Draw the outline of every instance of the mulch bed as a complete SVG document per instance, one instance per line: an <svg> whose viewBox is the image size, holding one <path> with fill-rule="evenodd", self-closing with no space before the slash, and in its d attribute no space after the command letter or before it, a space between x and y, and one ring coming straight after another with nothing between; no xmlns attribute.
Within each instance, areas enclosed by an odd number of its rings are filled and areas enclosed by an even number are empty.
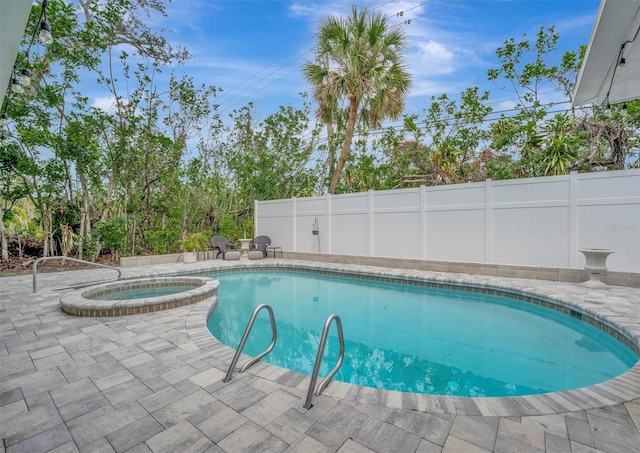
<svg viewBox="0 0 640 453"><path fill-rule="evenodd" d="M33 263L38 257L42 255L43 245L43 240L36 238L21 238L20 244L14 236L9 238L8 245L9 261L0 261L0 276L10 276L31 274L33 269ZM65 271L88 269L95 269L98 267L87 264L73 262L68 260L59 259L44 261L38 264L38 273L60 272ZM97 263L112 266L119 266L119 262L111 260L111 255L107 250L103 250L103 254L99 256ZM68 257L72 258L78 258L75 248Z"/></svg>
<svg viewBox="0 0 640 453"><path fill-rule="evenodd" d="M0 262L0 275L7 276L23 275L32 273L33 265L36 258L31 257L21 258L11 258L6 262ZM44 261L38 264L38 273L60 272L64 271L88 269L95 269L96 267L88 264L78 263L71 261L59 259L61 260L54 260ZM111 266L119 266L118 262L111 261L108 257L102 257L96 262Z"/></svg>

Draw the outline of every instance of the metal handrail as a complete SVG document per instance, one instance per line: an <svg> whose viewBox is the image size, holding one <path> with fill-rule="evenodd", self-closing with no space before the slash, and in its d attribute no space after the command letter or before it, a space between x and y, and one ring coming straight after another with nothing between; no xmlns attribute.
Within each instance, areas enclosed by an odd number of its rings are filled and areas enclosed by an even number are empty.
<svg viewBox="0 0 640 453"><path fill-rule="evenodd" d="M338 361L336 365L333 369L318 386L315 392L315 396L319 396L326 387L337 372L342 364L344 356L345 346L341 320L337 314L332 314L327 318L320 341L319 347L316 358L306 399L304 406L305 409L309 409L312 407L313 389L317 380L324 350L326 343L330 326L332 321L335 320L338 333L340 350Z"/></svg>
<svg viewBox="0 0 640 453"><path fill-rule="evenodd" d="M272 341L268 348L263 352L254 358L248 361L240 370L240 372L244 372L251 366L257 362L263 357L267 355L274 348L277 338L277 332L273 310L268 304L262 304L257 306L252 315L248 323L232 361L230 366L223 381L225 383L230 381L235 367L238 361L260 309L261 310L266 308L269 314L272 331Z"/></svg>
<svg viewBox="0 0 640 453"><path fill-rule="evenodd" d="M115 280L120 279L122 274L120 269L116 267L101 264L83 260L73 258L64 256L49 256L39 258L34 261L32 269L33 279L33 293L37 293L37 284L36 280L37 272L37 265L42 261L57 259L67 260L82 263L89 264L100 267L103 267L115 270L118 272L118 276Z"/></svg>

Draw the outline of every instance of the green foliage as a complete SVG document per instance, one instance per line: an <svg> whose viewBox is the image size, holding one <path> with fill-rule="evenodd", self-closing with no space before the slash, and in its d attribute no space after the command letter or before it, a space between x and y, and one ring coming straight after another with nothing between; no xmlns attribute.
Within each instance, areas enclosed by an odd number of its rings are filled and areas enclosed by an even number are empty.
<svg viewBox="0 0 640 453"><path fill-rule="evenodd" d="M8 204L9 199L5 198L2 200L10 209L3 208L5 227L14 234L20 235L24 237L43 238L42 229L39 220L33 211L32 205L28 202L26 198L18 198L13 200L11 204Z"/></svg>
<svg viewBox="0 0 640 453"><path fill-rule="evenodd" d="M504 83L498 87L514 94L517 100L515 106L519 111L511 117L502 114L497 126L492 127L493 137L492 148L499 152L518 153L523 143L531 139L531 131L536 131L539 123L545 116L550 105L543 105L541 101L542 92L557 83L561 74L565 79L564 86L571 86L571 81L565 77L579 63L575 54L566 54L561 71L557 65L549 64L549 60L556 49L559 36L554 27L545 28L541 26L534 41L529 41L524 34L523 40L518 42L513 38L505 41L504 45L496 50L496 55L501 64L499 68L489 69L487 73L488 79L497 83ZM528 171L525 176L531 176L534 172Z"/></svg>
<svg viewBox="0 0 640 453"><path fill-rule="evenodd" d="M574 134L574 127L569 115L565 114L557 114L546 122L542 129L543 140L543 148L541 151L541 167L543 175L557 175L568 174L576 160L580 146L582 141L580 136Z"/></svg>
<svg viewBox="0 0 640 453"><path fill-rule="evenodd" d="M120 252L124 250L126 243L127 234L126 233L126 220L122 217L114 217L103 222L99 222L94 226L95 232L98 236L100 241L113 252Z"/></svg>
<svg viewBox="0 0 640 453"><path fill-rule="evenodd" d="M490 152L486 151L485 157L482 159L485 164L485 175L487 179L500 180L513 179L517 178L516 170L510 157L506 155L493 156Z"/></svg>
<svg viewBox="0 0 640 453"><path fill-rule="evenodd" d="M541 28L533 39L508 40L495 51L500 67L488 69L488 79L515 97L516 112L504 112L499 119L489 121L493 99L476 87L463 90L459 96L435 95L419 114L400 116L412 82L403 62L405 34L381 15L354 8L350 17L327 17L319 23L316 46L318 60L304 63L303 74L312 87L313 107L302 94L302 107L284 106L263 118L252 103L236 109L223 122L216 101L220 88L196 84L191 76L172 72L189 55L144 22L148 14L165 13L162 0L86 2L86 12L63 0L49 0L47 16L57 34L53 45L33 48L28 59L33 85L22 95L11 95L8 111L12 144L0 148L0 197L5 225L13 233L45 238L45 254L54 253L61 223L74 229L85 256L93 255L99 242L117 254L166 253L185 248L189 232L202 232L208 244L209 235L220 234L232 241L254 235L253 218L254 201L379 189L558 174L573 171L599 171L640 166L640 101L628 102L625 116L621 105L552 115L544 97L552 89L569 101L586 47L557 56L558 35L553 27ZM83 89L93 80L92 93L115 102L108 110L96 109ZM33 30L39 19L41 5L33 6L27 30ZM385 119L402 119L402 126L377 129ZM156 80L169 80L169 90L161 89ZM313 122L311 108L317 108L318 123Z"/></svg>
<svg viewBox="0 0 640 453"><path fill-rule="evenodd" d="M189 252L195 252L206 251L208 247L210 238L203 232L196 232L194 233L186 233L183 238L181 242L181 250Z"/></svg>
<svg viewBox="0 0 640 453"><path fill-rule="evenodd" d="M344 104L346 119L343 144L329 185L329 193L335 193L345 164L348 158L357 122L370 127L379 127L383 119L396 119L400 117L412 82L403 61L403 51L406 45L406 38L400 25L391 25L386 17L380 13L369 12L366 8L359 11L354 4L351 16L345 18L328 16L320 22L317 35L316 52L320 60L316 62L307 61L303 66L303 75L313 88L313 95L318 104L317 117L324 122L333 122L337 112L337 106Z"/></svg>
<svg viewBox="0 0 640 453"><path fill-rule="evenodd" d="M487 142L490 135L484 124L487 115L491 112L491 108L485 105L489 95L487 92L479 94L479 88L475 87L464 91L457 102L451 99L445 94L433 98L429 109L424 109L422 118L417 115L405 116L403 130L399 132L393 129L387 129L378 143L384 150L384 154L388 160L383 178L386 187L411 187L423 184L433 185L447 183L474 181L485 178L477 151ZM408 135L411 139L405 140Z"/></svg>
<svg viewBox="0 0 640 453"><path fill-rule="evenodd" d="M364 153L359 153L355 156L351 156L349 161L344 170L344 188L341 188L340 192L361 192L369 190L380 190L390 188L386 186L386 180L384 176L384 167L377 157Z"/></svg>
<svg viewBox="0 0 640 453"><path fill-rule="evenodd" d="M236 222L236 217L229 214L223 216L219 223L218 234L227 238L230 243L235 243L239 239L245 237L242 225L238 225Z"/></svg>
<svg viewBox="0 0 640 453"><path fill-rule="evenodd" d="M253 200L265 200L310 195L309 188L316 185L318 178L313 169L308 166L313 148L305 144L300 138L309 127L309 106L305 103L303 111L290 106L279 108L278 112L268 116L265 120L255 124L253 106L249 105L238 110L233 113L235 135L221 149L219 165L229 171L229 177L234 179L235 198L241 212L253 212Z"/></svg>
<svg viewBox="0 0 640 453"><path fill-rule="evenodd" d="M518 106L522 107L529 118L540 118L538 111L540 107L540 91L545 84L549 84L558 76L558 66L548 64L545 60L556 48L559 37L553 26L546 29L542 26L538 31L534 43L526 39L518 42L513 38L505 41L504 45L496 50L496 54L501 64L500 68L489 69L487 73L489 81L496 81L501 78L507 83L506 89L512 90L518 96ZM531 53L532 58L525 58Z"/></svg>
<svg viewBox="0 0 640 453"><path fill-rule="evenodd" d="M81 242L84 253L85 259L92 259L89 257L95 257L98 246L98 242L96 238L86 236L79 238L80 243Z"/></svg>
<svg viewBox="0 0 640 453"><path fill-rule="evenodd" d="M152 227L147 230L146 237L146 244L155 254L162 254L174 252L179 248L180 242L180 238L179 229L176 227L162 228L156 227ZM138 251L142 249L142 245L139 245ZM138 253L134 249L134 254Z"/></svg>
<svg viewBox="0 0 640 453"><path fill-rule="evenodd" d="M426 135L431 137L431 158L438 174L438 179L448 183L470 181L478 179L475 173L475 166L470 164L476 160L476 152L479 148L487 140L489 135L483 124L486 117L493 110L484 104L489 98L489 92L479 94L479 88L475 87L466 90L461 94L459 104L449 99L445 93L438 98L432 98L432 104L424 119L424 126Z"/></svg>
<svg viewBox="0 0 640 453"><path fill-rule="evenodd" d="M69 225L74 226L79 225L80 217L78 206L71 204L62 198L51 202L52 220L54 225Z"/></svg>

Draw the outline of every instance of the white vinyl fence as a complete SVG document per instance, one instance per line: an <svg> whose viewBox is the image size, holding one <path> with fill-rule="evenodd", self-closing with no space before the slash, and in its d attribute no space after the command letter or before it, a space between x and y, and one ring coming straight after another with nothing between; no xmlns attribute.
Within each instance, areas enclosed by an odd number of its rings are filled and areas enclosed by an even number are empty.
<svg viewBox="0 0 640 453"><path fill-rule="evenodd" d="M496 181L396 190L255 202L255 233L271 236L273 244L287 251L480 263L580 269L584 266L584 257L578 250L582 248L607 248L616 251L606 260L610 271L640 272L640 169L582 174L575 173L565 176ZM318 235L311 230L317 218Z"/></svg>

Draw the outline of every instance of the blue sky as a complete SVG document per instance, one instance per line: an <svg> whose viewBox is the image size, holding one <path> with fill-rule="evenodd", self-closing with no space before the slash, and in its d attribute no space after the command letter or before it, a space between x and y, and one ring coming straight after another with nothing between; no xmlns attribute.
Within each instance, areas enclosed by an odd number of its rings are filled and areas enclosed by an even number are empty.
<svg viewBox="0 0 640 453"><path fill-rule="evenodd" d="M154 25L167 28L170 41L186 46L194 56L184 66L173 69L193 76L197 84L204 83L223 88L218 100L224 115L252 100L261 118L276 111L279 105L303 105L299 93L310 89L301 76L301 67L304 61L313 58L314 34L321 18L330 15L348 15L354 2L345 0L175 0L167 6L168 18L156 19ZM430 105L430 97L446 93L454 99L465 88L476 86L491 91L491 102L496 111L513 105L513 94L487 81L486 73L489 68L498 67L494 51L509 38L520 40L525 32L532 41L540 27L555 26L560 35L558 61L562 52L577 49L579 45L588 43L599 5L599 0L394 0L360 0L354 4L383 13L393 23L411 22L403 26L407 35L406 63L413 78L413 87L407 102L406 113L419 113Z"/></svg>

